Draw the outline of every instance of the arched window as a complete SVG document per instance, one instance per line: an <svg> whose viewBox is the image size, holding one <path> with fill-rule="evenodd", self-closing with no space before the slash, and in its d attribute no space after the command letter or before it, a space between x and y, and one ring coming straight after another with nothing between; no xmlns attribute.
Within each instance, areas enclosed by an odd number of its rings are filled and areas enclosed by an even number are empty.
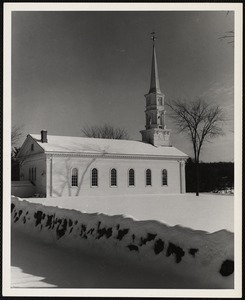
<svg viewBox="0 0 245 300"><path fill-rule="evenodd" d="M71 185L74 186L78 186L78 169L77 168L73 168L72 170Z"/></svg>
<svg viewBox="0 0 245 300"><path fill-rule="evenodd" d="M129 186L134 186L135 184L135 174L134 169L130 169L129 172L129 178L128 176L129 182Z"/></svg>
<svg viewBox="0 0 245 300"><path fill-rule="evenodd" d="M152 181L151 176L151 171L152 170L148 169L146 171L146 186L150 186L152 184L151 181Z"/></svg>
<svg viewBox="0 0 245 300"><path fill-rule="evenodd" d="M93 168L91 174L91 186L98 186L98 170L95 168Z"/></svg>
<svg viewBox="0 0 245 300"><path fill-rule="evenodd" d="M167 170L165 169L163 170L162 171L162 185L167 185Z"/></svg>
<svg viewBox="0 0 245 300"><path fill-rule="evenodd" d="M117 172L115 168L111 169L111 186L117 186Z"/></svg>

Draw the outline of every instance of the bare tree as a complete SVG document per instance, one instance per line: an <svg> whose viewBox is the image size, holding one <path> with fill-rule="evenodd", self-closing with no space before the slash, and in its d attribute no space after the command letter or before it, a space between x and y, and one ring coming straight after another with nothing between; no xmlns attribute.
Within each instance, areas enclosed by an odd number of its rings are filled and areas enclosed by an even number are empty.
<svg viewBox="0 0 245 300"><path fill-rule="evenodd" d="M226 31L224 35L218 38L220 40L227 40L227 43L232 44L234 44L234 31L232 30L230 31Z"/></svg>
<svg viewBox="0 0 245 300"><path fill-rule="evenodd" d="M223 36L219 37L218 39L221 41L225 40L228 42L226 43L233 44L233 48L234 46L234 41L235 35L234 30L229 30L231 31L226 31ZM228 16L229 12L230 11L227 11L226 16Z"/></svg>
<svg viewBox="0 0 245 300"><path fill-rule="evenodd" d="M101 126L85 126L82 130L83 135L87 137L97 138L112 139L129 139L129 138L128 134L124 128L116 128L111 125L107 124L105 124Z"/></svg>
<svg viewBox="0 0 245 300"><path fill-rule="evenodd" d="M16 147L22 135L23 126L16 126L16 125L12 127L11 132L11 180L19 180L19 173L20 163L16 158L17 155L20 150L20 147Z"/></svg>
<svg viewBox="0 0 245 300"><path fill-rule="evenodd" d="M171 108L171 112L170 116L174 119L174 121L177 126L179 132L184 132L188 134L192 143L194 152L194 161L196 165L196 195L199 196L199 162L201 150L204 142L208 141L213 138L223 134L222 124L224 121L224 117L222 109L218 105L214 106L209 104L207 104L204 100L198 99L195 101L177 100L165 104Z"/></svg>
<svg viewBox="0 0 245 300"><path fill-rule="evenodd" d="M14 125L11 130L11 143L13 148L18 142L22 136L23 134L23 126L18 126Z"/></svg>

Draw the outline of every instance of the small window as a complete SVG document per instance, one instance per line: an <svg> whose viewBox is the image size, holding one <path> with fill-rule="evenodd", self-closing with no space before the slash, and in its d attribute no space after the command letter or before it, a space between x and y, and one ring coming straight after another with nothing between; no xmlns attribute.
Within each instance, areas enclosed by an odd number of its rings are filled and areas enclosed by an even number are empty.
<svg viewBox="0 0 245 300"><path fill-rule="evenodd" d="M117 186L117 173L116 169L113 168L111 171L111 186Z"/></svg>
<svg viewBox="0 0 245 300"><path fill-rule="evenodd" d="M73 168L72 171L71 185L74 186L78 186L78 169L77 168Z"/></svg>
<svg viewBox="0 0 245 300"><path fill-rule="evenodd" d="M134 169L130 169L129 172L129 186L134 186L135 184L135 174Z"/></svg>
<svg viewBox="0 0 245 300"><path fill-rule="evenodd" d="M29 169L29 181L33 181L31 182L36 181L36 168L32 168L34 167L30 168Z"/></svg>
<svg viewBox="0 0 245 300"><path fill-rule="evenodd" d="M34 144L31 144L31 151L34 151Z"/></svg>
<svg viewBox="0 0 245 300"><path fill-rule="evenodd" d="M152 183L151 180L152 182L151 175L151 171L152 170L148 169L146 171L146 186L151 186L152 184Z"/></svg>
<svg viewBox="0 0 245 300"><path fill-rule="evenodd" d="M165 185L167 185L167 170L165 169L163 170L162 171L162 183L163 187Z"/></svg>
<svg viewBox="0 0 245 300"><path fill-rule="evenodd" d="M160 105L162 105L162 98L159 98L158 103Z"/></svg>
<svg viewBox="0 0 245 300"><path fill-rule="evenodd" d="M95 168L93 168L91 174L91 186L98 186L98 170Z"/></svg>

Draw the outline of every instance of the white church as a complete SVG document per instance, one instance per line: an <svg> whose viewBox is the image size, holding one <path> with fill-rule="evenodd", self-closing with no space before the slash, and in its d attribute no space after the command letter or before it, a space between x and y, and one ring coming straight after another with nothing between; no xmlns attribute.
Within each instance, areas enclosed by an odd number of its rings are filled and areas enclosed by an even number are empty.
<svg viewBox="0 0 245 300"><path fill-rule="evenodd" d="M48 135L47 130L42 130L40 134L28 134L17 156L20 163L20 181L31 181L34 193L47 197L102 195L156 194L185 193L185 160L189 157L171 145L170 134L171 130L166 128L164 104L164 96L160 88L157 64L155 45L153 36L153 50L151 75L149 92L145 95L146 101L145 115L146 119L145 129L141 130L142 141L106 139Z"/></svg>

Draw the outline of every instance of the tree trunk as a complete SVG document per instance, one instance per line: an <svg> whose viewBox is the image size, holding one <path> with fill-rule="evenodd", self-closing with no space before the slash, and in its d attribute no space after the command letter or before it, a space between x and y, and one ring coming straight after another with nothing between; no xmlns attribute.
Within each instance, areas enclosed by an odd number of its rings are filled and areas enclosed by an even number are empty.
<svg viewBox="0 0 245 300"><path fill-rule="evenodd" d="M200 179L199 172L199 161L196 161L196 196L199 196L199 188L200 182L199 184Z"/></svg>

